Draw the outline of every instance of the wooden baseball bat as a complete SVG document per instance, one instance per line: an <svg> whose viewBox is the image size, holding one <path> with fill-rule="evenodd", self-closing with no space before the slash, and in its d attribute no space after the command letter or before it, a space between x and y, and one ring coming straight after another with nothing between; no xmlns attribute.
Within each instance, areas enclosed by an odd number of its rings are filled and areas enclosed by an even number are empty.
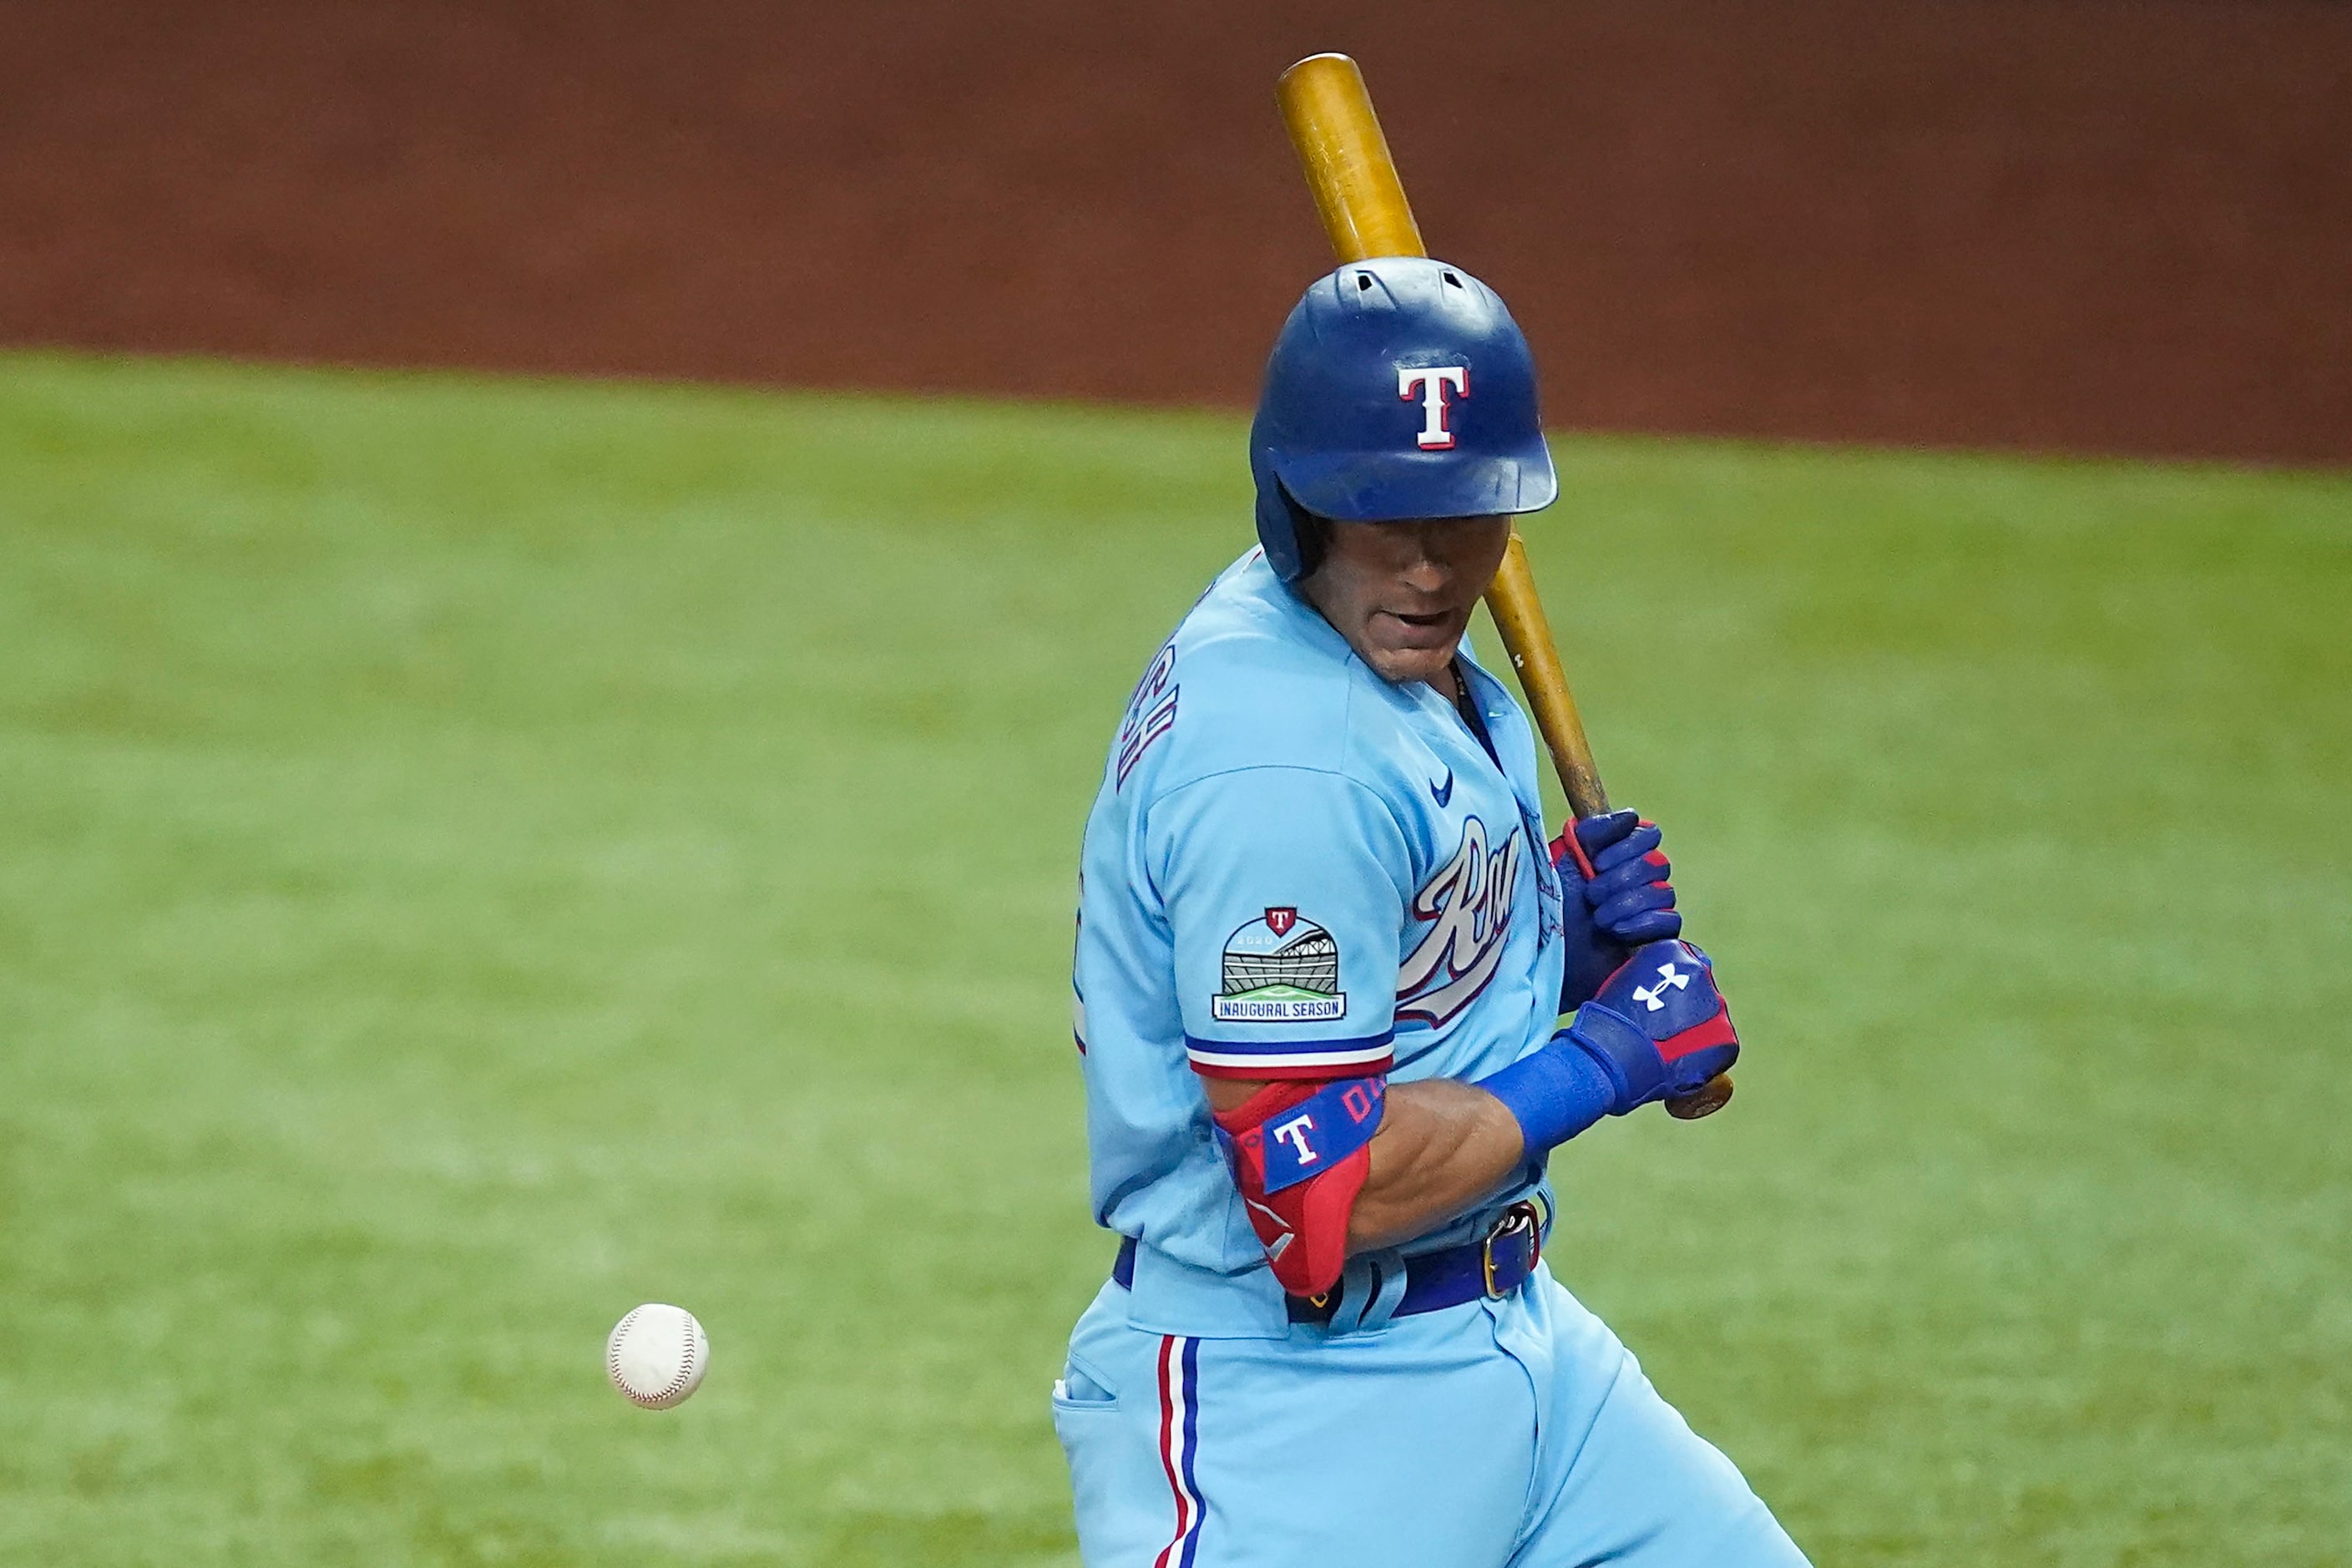
<svg viewBox="0 0 2352 1568"><path fill-rule="evenodd" d="M1340 262L1427 254L1360 69L1346 54L1319 54L1292 65L1278 79L1276 98L1328 234ZM1522 541L1514 528L1502 563L1485 597L1573 812L1579 820L1609 812L1609 803L1535 584ZM1718 1110L1733 1095L1728 1073L1665 1106L1678 1119L1693 1120Z"/></svg>

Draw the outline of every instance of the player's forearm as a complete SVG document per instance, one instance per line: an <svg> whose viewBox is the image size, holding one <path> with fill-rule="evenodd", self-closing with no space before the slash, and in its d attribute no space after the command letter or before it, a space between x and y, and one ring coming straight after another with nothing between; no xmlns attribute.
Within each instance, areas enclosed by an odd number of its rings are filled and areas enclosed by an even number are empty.
<svg viewBox="0 0 2352 1568"><path fill-rule="evenodd" d="M1348 1248L1352 1253L1403 1244L1468 1211L1508 1184L1523 1163L1524 1141L1518 1121L1494 1096L1472 1085L1449 1079L1432 1079L1391 1086L1381 1125L1370 1146L1370 1171L1349 1217Z"/></svg>

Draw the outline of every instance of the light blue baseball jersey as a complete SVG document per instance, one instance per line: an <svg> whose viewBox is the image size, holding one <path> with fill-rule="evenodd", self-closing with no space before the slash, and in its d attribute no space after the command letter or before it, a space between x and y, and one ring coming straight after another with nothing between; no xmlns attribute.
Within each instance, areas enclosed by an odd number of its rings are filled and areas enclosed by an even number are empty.
<svg viewBox="0 0 2352 1568"><path fill-rule="evenodd" d="M1158 653L1127 706L1086 831L1075 973L1076 1023L1087 1090L1092 1202L1102 1225L1141 1241L1129 1310L1137 1327L1192 1336L1283 1338L1290 1330L1281 1294L1213 1136L1201 1074L1248 1079L1484 1077L1545 1042L1556 1028L1562 969L1559 881L1545 846L1533 733L1512 697L1463 649L1468 680L1496 754L1490 757L1452 703L1426 684L1384 681L1253 552L1221 575ZM1407 1247L1408 1254L1480 1235L1500 1207L1542 1183L1539 1161L1491 1205Z"/></svg>
<svg viewBox="0 0 2352 1568"><path fill-rule="evenodd" d="M1624 1568L1803 1568L1803 1558L1735 1469L1659 1398L1624 1348L1540 1266L1518 1290L1400 1319L1404 1256L1483 1234L1500 1207L1542 1184L1539 1163L1486 1208L1405 1247L1352 1258L1330 1323L1293 1323L1213 1134L1202 1078L1485 1077L1540 1045L1553 1033L1561 978L1559 885L1544 846L1533 737L1512 699L1464 652L1472 694L1496 751L1491 758L1450 703L1425 685L1385 683L1253 552L1219 577L1153 660L1125 712L1087 830L1075 980L1088 1105L1093 1206L1104 1225L1139 1239L1131 1286L1107 1283L1076 1327L1052 1408L1072 1474L1081 1556L1089 1568L1268 1568L1326 1557L1373 1568L1533 1568L1604 1562Z"/></svg>

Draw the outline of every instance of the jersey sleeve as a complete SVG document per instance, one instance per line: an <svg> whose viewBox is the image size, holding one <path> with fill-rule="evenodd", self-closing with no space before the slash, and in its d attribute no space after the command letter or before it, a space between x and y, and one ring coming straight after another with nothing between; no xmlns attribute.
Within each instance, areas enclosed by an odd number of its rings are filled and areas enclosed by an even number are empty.
<svg viewBox="0 0 2352 1568"><path fill-rule="evenodd" d="M1151 805L1146 841L1147 861L1171 926L1181 1014L1192 1066L1203 1075L1242 1079L1322 1079L1381 1074L1390 1068L1403 911L1412 884L1409 847L1391 813L1369 788L1343 775L1303 768L1265 767L1223 773L1185 784Z"/></svg>

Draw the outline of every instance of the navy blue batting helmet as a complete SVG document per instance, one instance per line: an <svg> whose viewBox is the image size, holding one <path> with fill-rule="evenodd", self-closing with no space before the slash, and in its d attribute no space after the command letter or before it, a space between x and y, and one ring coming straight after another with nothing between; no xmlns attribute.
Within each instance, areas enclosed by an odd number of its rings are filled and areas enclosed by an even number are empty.
<svg viewBox="0 0 2352 1568"><path fill-rule="evenodd" d="M1340 521L1376 521L1526 512L1547 507L1557 498L1557 476L1540 428L1534 364L1527 341L1498 296L1463 269L1428 258L1386 258L1345 264L1310 287L1286 321L1270 356L1250 439L1258 532L1274 570L1286 583L1307 568L1300 546L1297 510Z"/></svg>

